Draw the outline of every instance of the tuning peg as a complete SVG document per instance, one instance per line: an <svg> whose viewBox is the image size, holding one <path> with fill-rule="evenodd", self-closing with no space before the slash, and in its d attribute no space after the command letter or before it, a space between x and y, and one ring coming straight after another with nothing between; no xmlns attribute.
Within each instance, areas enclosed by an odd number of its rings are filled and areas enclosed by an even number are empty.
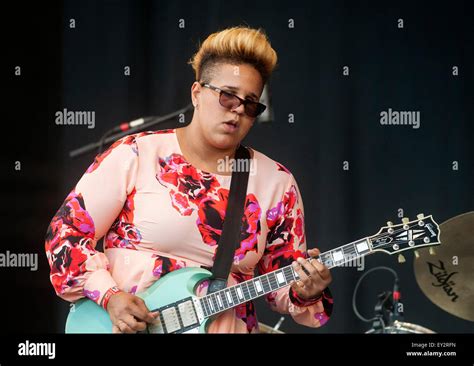
<svg viewBox="0 0 474 366"><path fill-rule="evenodd" d="M391 221L387 221L387 226L391 227L392 225L393 227L393 222Z"/></svg>
<svg viewBox="0 0 474 366"><path fill-rule="evenodd" d="M399 254L398 258L398 262L401 263L407 262L406 261L405 257L401 254Z"/></svg>
<svg viewBox="0 0 474 366"><path fill-rule="evenodd" d="M403 224L407 224L409 222L409 218L405 217L403 219L402 217L402 222Z"/></svg>
<svg viewBox="0 0 474 366"><path fill-rule="evenodd" d="M430 247L429 250L429 254L432 255L436 255L436 253L434 249L434 247Z"/></svg>
<svg viewBox="0 0 474 366"><path fill-rule="evenodd" d="M424 219L424 214L423 213L419 213L417 216L417 219L420 220Z"/></svg>
<svg viewBox="0 0 474 366"><path fill-rule="evenodd" d="M419 252L417 251L419 250L414 250L415 257L417 260L420 256Z"/></svg>

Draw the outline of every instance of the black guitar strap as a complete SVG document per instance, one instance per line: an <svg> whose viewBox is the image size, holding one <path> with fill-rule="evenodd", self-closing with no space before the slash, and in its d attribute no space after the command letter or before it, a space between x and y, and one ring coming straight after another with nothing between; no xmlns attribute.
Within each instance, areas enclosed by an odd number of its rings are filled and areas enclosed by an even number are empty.
<svg viewBox="0 0 474 366"><path fill-rule="evenodd" d="M240 144L236 151L231 181L228 203L226 210L222 231L218 245L212 270L212 277L208 289L208 294L224 289L227 285L227 281L234 258L234 253L241 241L241 230L250 166L250 152ZM247 169L241 169L242 166Z"/></svg>

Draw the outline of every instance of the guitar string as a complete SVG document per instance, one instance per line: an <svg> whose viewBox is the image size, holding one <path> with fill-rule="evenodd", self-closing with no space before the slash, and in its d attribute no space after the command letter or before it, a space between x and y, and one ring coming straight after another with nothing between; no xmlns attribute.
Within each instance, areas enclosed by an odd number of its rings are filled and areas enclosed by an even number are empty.
<svg viewBox="0 0 474 366"><path fill-rule="evenodd" d="M235 299L239 300L235 292L235 288L233 294L232 289L240 286L242 292L243 298L237 305L251 300L282 288L288 286L292 280L296 279L295 274L297 274L290 265L278 270L243 282L230 288L224 289L216 292L210 295L211 301L214 300L214 305L218 312L213 312L205 302L203 306L203 301L207 296L200 299L201 308L206 312L208 317L236 306ZM358 240L320 254L317 258L321 261L330 262L320 258L325 255L329 255L338 250L342 252L343 256L343 261L330 261L336 264L332 267L340 266L354 259L345 260L347 255L355 254L357 258L362 257L373 252L363 253L358 253L356 249L355 244L361 240ZM406 229L402 228L391 233L375 236L381 238L389 237L410 229L413 227ZM184 324L178 309L175 308L181 330L185 330L185 326L181 328L181 324ZM255 287L251 288L249 285L255 286L256 281L260 281L263 290L259 292ZM276 279L278 271L284 275L285 281L281 283ZM234 303L229 302L225 295L226 290ZM267 279L269 291L267 290L262 279ZM212 295L222 301L215 300ZM165 320L160 315L161 320ZM221 310L219 307L222 302ZM287 273L289 271L292 277ZM274 277L269 277L270 274Z"/></svg>
<svg viewBox="0 0 474 366"><path fill-rule="evenodd" d="M296 279L294 270L290 265L273 272L250 279L241 283L205 296L200 299L201 308L204 301L205 310L210 316L216 314L229 308L235 307L236 299L238 305L282 288L288 286L292 281ZM332 268L341 265L364 256L373 252L363 253L357 251L355 245L359 240L358 240L320 254L318 258L322 262L328 263L333 262L334 266L329 267ZM343 261L337 261L321 259L321 257L330 255L337 250L341 251L343 255ZM401 228L387 234L381 234L375 237L379 239L389 237L410 229L415 226L408 223L409 227L408 229ZM255 286L255 282L259 281L263 284L264 277L267 281L270 289L266 290L264 285L260 294L255 287L251 288L249 285ZM238 296L233 293L230 289L240 287L244 299L239 301ZM285 282L281 285L275 278L279 270L285 276ZM209 298L212 302L217 312L213 312L204 300ZM291 276L290 282L288 280L289 275L285 272L286 268L290 270ZM226 297L227 290L233 302L230 302ZM354 258L346 260L347 255L355 255ZM273 279L268 276L271 274L275 277Z"/></svg>
<svg viewBox="0 0 474 366"><path fill-rule="evenodd" d="M262 278L268 277L269 273L243 282L231 287L240 287L245 298L237 303L240 304L261 296L278 289L289 285L287 278L288 274L284 273L285 281L281 287L276 279L269 279L270 289L273 285L277 288L266 291L264 290L261 295L254 287L253 292L259 296L254 296L248 284L254 286L254 282L258 281ZM343 260L338 261L332 260L328 261L322 260L326 262L333 262L334 266L331 266L331 268L341 265L364 256L370 253L362 253L357 251L354 245L362 240L358 240L320 254L319 257L326 255L330 255L334 252L340 250L343 254ZM235 300L233 299L234 304L231 305L229 301L225 297L225 291L230 288L226 288L209 295L212 302L213 298L212 295L216 298L221 300L223 306L219 306L219 300L214 300L215 305L217 312L212 312L215 314L235 306ZM416 225L412 225L407 229L402 228L395 230L391 233L375 236L379 238L389 237L410 229ZM285 266L278 270L270 273L276 273L279 271L284 272L284 270L290 268L292 275L292 280L295 279L291 266ZM346 260L347 255L355 255L354 257Z"/></svg>

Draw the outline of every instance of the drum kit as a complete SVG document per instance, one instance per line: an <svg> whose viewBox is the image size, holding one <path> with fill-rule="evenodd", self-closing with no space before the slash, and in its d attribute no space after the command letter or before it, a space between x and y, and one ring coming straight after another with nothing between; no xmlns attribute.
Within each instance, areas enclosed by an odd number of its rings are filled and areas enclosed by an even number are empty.
<svg viewBox="0 0 474 366"><path fill-rule="evenodd" d="M435 253L427 248L415 252L414 266L415 278L424 295L436 305L448 313L463 319L474 322L474 210L454 217L440 224L441 238L441 245L437 247ZM430 329L414 324L396 320L382 330L372 329L366 332L367 334L374 333L436 333ZM284 333L278 330L279 326L271 327L260 323L260 329L262 333Z"/></svg>
<svg viewBox="0 0 474 366"><path fill-rule="evenodd" d="M474 272L474 211L451 218L440 225L441 244L435 250L426 248L415 251L414 268L415 276L417 283L426 297L443 310L451 314L466 320L474 321ZM371 329L365 333L436 333L429 329L418 325L396 320L382 331Z"/></svg>

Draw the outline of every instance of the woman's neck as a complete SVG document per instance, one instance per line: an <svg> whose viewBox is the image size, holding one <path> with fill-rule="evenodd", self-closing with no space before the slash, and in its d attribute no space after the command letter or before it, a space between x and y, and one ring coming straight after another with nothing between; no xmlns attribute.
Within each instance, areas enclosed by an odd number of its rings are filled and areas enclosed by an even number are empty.
<svg viewBox="0 0 474 366"><path fill-rule="evenodd" d="M223 171L218 168L223 166L221 162L234 158L236 147L226 150L217 149L208 143L207 142L196 124L191 123L188 126L176 129L176 134L180 147L181 151L188 162L200 170L222 175L231 175L231 172Z"/></svg>

